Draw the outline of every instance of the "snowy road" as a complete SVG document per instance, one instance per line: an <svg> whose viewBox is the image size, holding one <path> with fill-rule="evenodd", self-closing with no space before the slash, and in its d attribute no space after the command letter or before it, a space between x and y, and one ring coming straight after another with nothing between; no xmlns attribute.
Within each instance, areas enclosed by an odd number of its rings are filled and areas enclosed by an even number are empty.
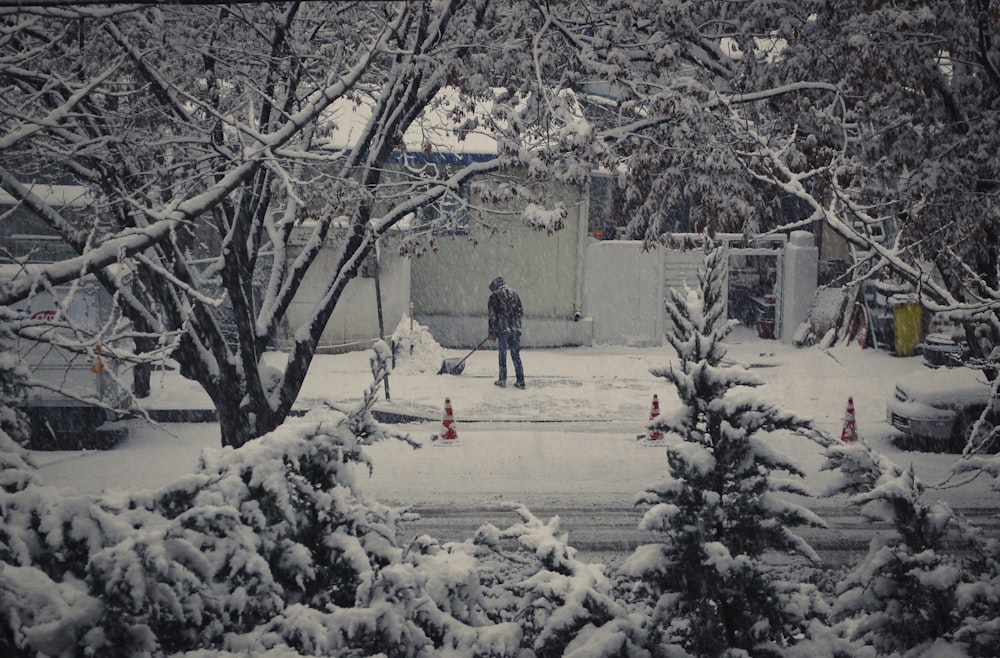
<svg viewBox="0 0 1000 658"><path fill-rule="evenodd" d="M395 426L426 446L418 451L394 440L368 447L375 468L371 476L360 472L358 481L363 493L389 504L406 506L423 517L406 530L405 538L425 533L442 540L464 540L486 522L503 528L517 520L510 507L522 503L544 522L557 515L573 546L590 559L608 562L619 558L652 536L637 529L642 512L631 505L636 494L666 477L665 449L636 441L635 436L643 431L643 422L605 421L548 422L467 422L457 421L459 440L443 448L429 438L440 430L440 424L432 422ZM159 429L132 420L129 439L112 451L35 453L45 482L89 493L161 487L192 471L203 449L217 449L217 428L211 424L167 424ZM863 555L873 534L887 529L864 519L842 498L823 497L822 492L831 475L818 469L824 457L819 446L800 437L775 435L770 439L783 454L791 455L807 476L802 483L817 497L796 501L814 510L831 528L798 530L832 567ZM993 493L984 477L961 486L927 491L927 500L943 499L993 536L1000 536ZM873 442L899 464L913 463L920 477L930 485L941 480L956 456L901 452L885 442L884 435L891 431L887 424L867 423Z"/></svg>
<svg viewBox="0 0 1000 658"><path fill-rule="evenodd" d="M530 510L544 522L558 515L561 529L569 534L569 542L585 560L612 563L631 553L638 545L656 541L656 535L638 529L641 512L630 506L596 508L567 506L553 507L543 505ZM856 508L831 508L812 506L813 510L828 523L828 528L801 528L796 530L820 556L824 566L831 568L857 563L867 552L870 541L876 533L887 534L893 532L886 524L871 521L861 516ZM459 541L472 537L477 529L486 522L503 528L517 521L515 514L504 507L472 506L413 508L422 518L408 525L406 537L426 534L443 541ZM968 521L983 529L987 535L1000 538L1000 524L993 509L967 508L954 510Z"/></svg>
<svg viewBox="0 0 1000 658"><path fill-rule="evenodd" d="M665 450L634 440L643 423L469 423L459 426L459 441L454 445L411 450L399 444L381 444L371 447L376 472L363 486L374 496L386 502L407 506L422 517L409 528L411 535L428 534L440 540L467 540L486 522L503 528L517 520L510 506L522 502L543 522L558 515L561 529L569 534L570 544L591 560L614 561L656 536L638 529L642 511L631 504L636 494L646 486L659 482L666 474ZM797 530L832 568L855 561L866 553L873 534L891 532L888 526L865 519L841 497L823 497L822 492L831 475L818 470L823 455L818 445L797 436L775 436L771 439L807 473L803 485L817 497L796 500L824 518L829 528L801 528ZM1000 525L995 508L987 507L986 483L972 483L959 488L929 491L928 500L943 499L965 518L995 537L1000 537ZM940 468L955 456L922 454L918 466L929 483L939 478ZM413 438L426 439L439 428L429 423L409 429Z"/></svg>

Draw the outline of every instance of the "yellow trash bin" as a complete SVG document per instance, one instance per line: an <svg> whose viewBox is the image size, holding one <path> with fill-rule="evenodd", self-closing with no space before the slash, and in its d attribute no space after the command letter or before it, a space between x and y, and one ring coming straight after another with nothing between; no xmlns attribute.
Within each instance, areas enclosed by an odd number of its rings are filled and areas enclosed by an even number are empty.
<svg viewBox="0 0 1000 658"><path fill-rule="evenodd" d="M911 297L895 296L891 300L893 308L895 343L895 352L896 356L906 357L913 356L916 347L922 340L922 305Z"/></svg>

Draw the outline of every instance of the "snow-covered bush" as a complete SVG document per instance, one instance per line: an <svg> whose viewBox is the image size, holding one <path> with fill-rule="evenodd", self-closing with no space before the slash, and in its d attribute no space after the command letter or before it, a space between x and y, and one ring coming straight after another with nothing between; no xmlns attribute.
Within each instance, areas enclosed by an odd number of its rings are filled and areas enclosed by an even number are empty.
<svg viewBox="0 0 1000 658"><path fill-rule="evenodd" d="M19 442L26 437L28 430L27 421L18 405L25 397L24 387L26 382L27 374L20 362L19 356L15 350L10 348L11 339L5 329L0 325L0 431L4 432L7 436Z"/></svg>
<svg viewBox="0 0 1000 658"><path fill-rule="evenodd" d="M1000 641L1000 546L996 540L986 538L960 520L946 504L923 502L925 487L915 476L913 468L901 469L873 451L862 439L852 444L833 444L828 450L826 468L837 468L842 474L830 493L848 493L866 516L892 524L894 534L873 537L867 557L840 583L833 613L852 629L850 638L868 643L881 654L994 656Z"/></svg>
<svg viewBox="0 0 1000 658"><path fill-rule="evenodd" d="M662 535L662 542L639 547L623 564L623 572L638 580L637 591L650 599L657 652L684 651L696 656L773 655L796 640L824 606L815 587L780 581L759 559L767 551L793 551L818 562L816 552L787 528L804 524L822 525L821 520L804 508L788 503L775 494L782 491L805 493L796 484L775 478L777 472L801 477L799 469L767 445L766 436L774 431L807 431L809 422L752 396L751 388L759 384L744 368L722 364L726 351L723 341L736 324L726 320L723 292L727 254L719 248L707 254L698 289L688 291L687 297L673 291L666 307L673 327L667 338L678 356L675 365L652 372L673 384L682 404L676 411L666 412L650 423L650 428L665 432L669 479L639 495L636 503L650 506L640 525Z"/></svg>
<svg viewBox="0 0 1000 658"><path fill-rule="evenodd" d="M558 516L544 523L522 506L516 510L522 521L502 531L491 525L482 526L477 535L476 544L489 548L519 567L507 577L504 588L511 595L496 597L498 601L510 601L502 613L517 620L523 630L525 647L540 658L628 656L638 658L649 654L643 649L647 633L641 620L631 615L616 598L613 584L600 564L589 564L578 559L575 550L568 543L568 535L561 532ZM514 549L505 548L505 542L516 541Z"/></svg>
<svg viewBox="0 0 1000 658"><path fill-rule="evenodd" d="M124 524L92 501L71 497L40 484L26 452L0 430L0 582L0 654L6 656L73 655L85 635L98 621L104 610L100 601L89 593L85 580L89 555L111 544L129 530Z"/></svg>
<svg viewBox="0 0 1000 658"><path fill-rule="evenodd" d="M95 623L102 611L100 602L88 594L84 582L87 555L105 546L124 529L112 516L90 501L71 497L41 486L28 452L18 443L26 431L25 422L15 405L22 395L21 387L24 377L15 354L0 350L0 656L70 655L83 633Z"/></svg>
<svg viewBox="0 0 1000 658"><path fill-rule="evenodd" d="M397 530L405 513L359 497L355 478L372 468L362 447L390 437L369 414L385 372L389 348L380 344L372 361L376 380L358 409L345 416L322 410L237 449L206 451L195 473L160 491L134 494L115 501L69 497L38 482L19 447L4 436L0 499L0 654L5 656L66 655L122 656L222 652L262 654L272 649L282 655L408 656L455 655L511 656L518 654L523 634L516 623L495 623L485 608L479 566L474 554L448 550L428 539L406 548L398 546Z"/></svg>

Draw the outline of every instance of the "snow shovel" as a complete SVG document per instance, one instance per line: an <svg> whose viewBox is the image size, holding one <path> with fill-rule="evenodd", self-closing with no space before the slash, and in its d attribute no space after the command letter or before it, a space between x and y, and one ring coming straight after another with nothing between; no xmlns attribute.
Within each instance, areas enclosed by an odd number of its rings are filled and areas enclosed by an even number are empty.
<svg viewBox="0 0 1000 658"><path fill-rule="evenodd" d="M443 374L460 375L464 369L465 362L471 355L485 344L489 338L485 338L464 357L460 359L456 358L444 359L438 374Z"/></svg>

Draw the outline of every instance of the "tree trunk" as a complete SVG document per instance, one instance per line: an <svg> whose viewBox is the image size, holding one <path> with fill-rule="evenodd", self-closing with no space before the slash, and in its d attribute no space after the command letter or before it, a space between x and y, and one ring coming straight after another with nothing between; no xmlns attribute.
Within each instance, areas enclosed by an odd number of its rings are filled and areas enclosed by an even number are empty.
<svg viewBox="0 0 1000 658"><path fill-rule="evenodd" d="M257 430L257 417L240 404L246 393L235 387L226 387L221 393L221 398L216 402L216 406L222 446L238 448L264 433Z"/></svg>
<svg viewBox="0 0 1000 658"><path fill-rule="evenodd" d="M135 398L140 399L149 397L151 390L151 364L147 362L140 362L133 368L133 378L132 393ZM158 340L152 338L139 336L134 339L136 354L141 356L150 352L156 348ZM153 330L141 315L137 315L132 319L138 334L150 334Z"/></svg>

